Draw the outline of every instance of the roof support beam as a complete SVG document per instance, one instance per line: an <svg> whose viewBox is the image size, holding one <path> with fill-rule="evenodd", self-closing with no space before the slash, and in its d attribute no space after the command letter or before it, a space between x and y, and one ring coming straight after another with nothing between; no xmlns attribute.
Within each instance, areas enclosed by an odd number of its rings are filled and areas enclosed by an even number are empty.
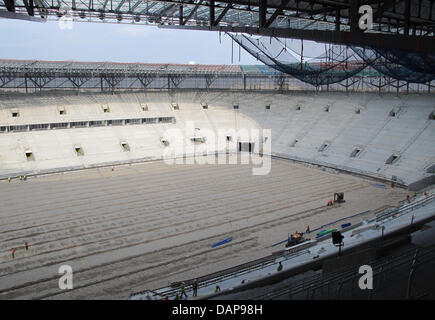
<svg viewBox="0 0 435 320"><path fill-rule="evenodd" d="M435 39L424 37L409 37L401 35L397 35L378 33L351 32L345 31L321 30L296 29L290 28L266 28L244 27L220 26L207 27L199 26L159 26L160 28L197 30L226 32L239 33L245 33L253 35L257 35L308 40L312 40L317 42L361 46L374 46L379 48L404 50L419 53L435 53Z"/></svg>
<svg viewBox="0 0 435 320"><path fill-rule="evenodd" d="M181 25L183 25L183 26L191 19L198 9L200 5L201 5L203 0L200 0L196 5L191 11L187 17L186 18Z"/></svg>
<svg viewBox="0 0 435 320"><path fill-rule="evenodd" d="M267 0L259 0L259 27L261 28L265 26L266 22L267 3L266 1Z"/></svg>
<svg viewBox="0 0 435 320"><path fill-rule="evenodd" d="M288 4L291 1L289 0L281 0L281 4L279 8L278 7L269 19L265 24L264 27L268 28L275 20L278 16L282 14L284 9Z"/></svg>
<svg viewBox="0 0 435 320"><path fill-rule="evenodd" d="M410 13L411 1L409 0L405 0L405 11L404 15L405 19L404 28L404 35L408 36L409 35L410 21Z"/></svg>
<svg viewBox="0 0 435 320"><path fill-rule="evenodd" d="M102 10L105 10L108 2L110 0L105 0L103 6Z"/></svg>
<svg viewBox="0 0 435 320"><path fill-rule="evenodd" d="M131 8L131 11L134 12L134 11L142 2L142 0L138 0Z"/></svg>
<svg viewBox="0 0 435 320"><path fill-rule="evenodd" d="M121 0L118 6L116 7L115 12L118 12L120 9L124 4L126 0Z"/></svg>
<svg viewBox="0 0 435 320"><path fill-rule="evenodd" d="M15 12L15 0L4 0L5 5L8 11L11 12Z"/></svg>
<svg viewBox="0 0 435 320"><path fill-rule="evenodd" d="M181 4L179 8L179 24L182 25L183 23L183 5Z"/></svg>
<svg viewBox="0 0 435 320"><path fill-rule="evenodd" d="M395 2L395 0L385 0L381 6L374 12L373 17L373 21L376 21L381 18L383 14L385 11L393 6Z"/></svg>
<svg viewBox="0 0 435 320"><path fill-rule="evenodd" d="M213 26L215 22L215 2L214 0L210 0L210 9L209 7L210 13L209 19L210 21L210 26Z"/></svg>
<svg viewBox="0 0 435 320"><path fill-rule="evenodd" d="M361 1L359 0L350 0L350 2L351 6L349 11L350 21L350 28L352 32L354 32L358 31L358 22L359 18L358 14L358 10L361 4Z"/></svg>
<svg viewBox="0 0 435 320"><path fill-rule="evenodd" d="M157 13L158 16L162 16L164 15L175 6L175 4L171 4L167 7L162 8L162 10Z"/></svg>
<svg viewBox="0 0 435 320"><path fill-rule="evenodd" d="M34 5L33 0L29 0L29 3L28 0L23 0L23 2L26 8L27 12L29 16L34 16Z"/></svg>
<svg viewBox="0 0 435 320"><path fill-rule="evenodd" d="M216 20L214 22L213 26L217 26L226 14L228 11L228 10L232 8L232 4L231 3L227 5Z"/></svg>

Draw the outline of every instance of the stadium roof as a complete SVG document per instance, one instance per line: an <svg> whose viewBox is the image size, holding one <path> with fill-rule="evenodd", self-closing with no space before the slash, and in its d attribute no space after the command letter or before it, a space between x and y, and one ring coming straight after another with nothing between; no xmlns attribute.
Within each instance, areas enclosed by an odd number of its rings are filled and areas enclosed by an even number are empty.
<svg viewBox="0 0 435 320"><path fill-rule="evenodd" d="M79 73L96 73L100 72L109 73L136 74L144 73L148 74L152 73L161 74L178 74L209 75L213 74L226 75L239 75L244 74L268 76L276 76L282 73L266 65L217 65L195 64L169 64L147 63L130 63L108 62L91 62L69 61L20 60L0 59L0 74L17 73L66 73L70 74ZM361 72L360 74L375 76L379 76L378 72L369 67L366 72ZM348 64L352 69L352 63Z"/></svg>
<svg viewBox="0 0 435 320"><path fill-rule="evenodd" d="M431 52L435 51L434 32L435 28L434 17L435 8L432 0L238 0L234 1L222 0L93 0L86 1L67 0L0 0L0 17L36 20L40 19L61 19L65 17L71 17L76 21L151 24L162 27L232 32L241 32L261 35L313 40L323 42L356 45L368 45L419 52ZM370 5L373 11L373 28L364 31L359 28L359 9L361 5Z"/></svg>
<svg viewBox="0 0 435 320"><path fill-rule="evenodd" d="M43 71L47 72L66 71L73 72L90 71L99 72L97 71L112 72L135 73L150 73L154 72L159 73L187 73L191 72L196 74L203 73L218 73L222 74L241 73L242 71L241 66L237 65L213 65L191 64L162 64L140 63L95 62L58 61L23 60L6 60L0 59L0 71L22 72L31 71ZM266 69L272 69L268 67Z"/></svg>

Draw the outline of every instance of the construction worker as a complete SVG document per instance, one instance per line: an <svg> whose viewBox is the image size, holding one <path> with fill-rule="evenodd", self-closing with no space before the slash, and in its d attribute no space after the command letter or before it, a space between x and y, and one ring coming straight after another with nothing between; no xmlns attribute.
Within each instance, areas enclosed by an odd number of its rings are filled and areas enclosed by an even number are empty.
<svg viewBox="0 0 435 320"><path fill-rule="evenodd" d="M215 293L221 292L219 291L221 290L219 285L216 285L216 286L214 290Z"/></svg>
<svg viewBox="0 0 435 320"><path fill-rule="evenodd" d="M278 272L282 270L283 268L282 264L280 261L277 269Z"/></svg>
<svg viewBox="0 0 435 320"><path fill-rule="evenodd" d="M23 178L20 174L19 178L21 182L23 179Z"/></svg>
<svg viewBox="0 0 435 320"><path fill-rule="evenodd" d="M12 248L11 251L12 257L14 260L15 248Z"/></svg>
<svg viewBox="0 0 435 320"><path fill-rule="evenodd" d="M192 284L193 293L193 297L197 297L198 284L196 280L196 278Z"/></svg>
<svg viewBox="0 0 435 320"><path fill-rule="evenodd" d="M306 233L310 233L310 226L308 225L307 224Z"/></svg>
<svg viewBox="0 0 435 320"><path fill-rule="evenodd" d="M185 287L184 282L182 282L181 287L181 293L180 298L183 298L183 294L187 299L188 297L185 291Z"/></svg>
<svg viewBox="0 0 435 320"><path fill-rule="evenodd" d="M24 182L25 180L26 182L27 177L25 174L23 177Z"/></svg>
<svg viewBox="0 0 435 320"><path fill-rule="evenodd" d="M177 293L174 298L174 300L180 300L180 298L178 294L179 293Z"/></svg>
<svg viewBox="0 0 435 320"><path fill-rule="evenodd" d="M28 249L28 242L25 242L25 248L27 252Z"/></svg>
<svg viewBox="0 0 435 320"><path fill-rule="evenodd" d="M406 197L407 202L410 203L410 197L408 194Z"/></svg>
<svg viewBox="0 0 435 320"><path fill-rule="evenodd" d="M11 180L11 177L8 177L8 181L10 184Z"/></svg>

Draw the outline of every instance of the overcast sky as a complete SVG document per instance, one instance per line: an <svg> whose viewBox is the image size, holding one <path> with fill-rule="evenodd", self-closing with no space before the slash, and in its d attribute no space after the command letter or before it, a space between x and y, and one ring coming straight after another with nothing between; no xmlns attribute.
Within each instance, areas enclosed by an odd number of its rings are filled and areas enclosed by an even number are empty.
<svg viewBox="0 0 435 320"><path fill-rule="evenodd" d="M219 42L219 32L177 30L163 30L153 26L119 24L74 22L71 29L61 29L56 21L42 23L0 18L0 58L5 59L69 60L82 61L100 61L162 63L178 63L185 64L191 61L203 64L231 64L231 39L227 36L221 35L222 43ZM234 64L262 64L242 49L240 63L238 57L238 46L234 44Z"/></svg>

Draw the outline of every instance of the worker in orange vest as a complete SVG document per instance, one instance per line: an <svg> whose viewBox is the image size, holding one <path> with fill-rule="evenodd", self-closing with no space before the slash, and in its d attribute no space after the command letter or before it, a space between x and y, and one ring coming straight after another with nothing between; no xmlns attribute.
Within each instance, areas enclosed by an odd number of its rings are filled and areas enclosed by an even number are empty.
<svg viewBox="0 0 435 320"><path fill-rule="evenodd" d="M12 248L11 250L12 258L14 259L15 248Z"/></svg>
<svg viewBox="0 0 435 320"><path fill-rule="evenodd" d="M310 229L309 224L308 226L307 224L306 233L310 233Z"/></svg>

